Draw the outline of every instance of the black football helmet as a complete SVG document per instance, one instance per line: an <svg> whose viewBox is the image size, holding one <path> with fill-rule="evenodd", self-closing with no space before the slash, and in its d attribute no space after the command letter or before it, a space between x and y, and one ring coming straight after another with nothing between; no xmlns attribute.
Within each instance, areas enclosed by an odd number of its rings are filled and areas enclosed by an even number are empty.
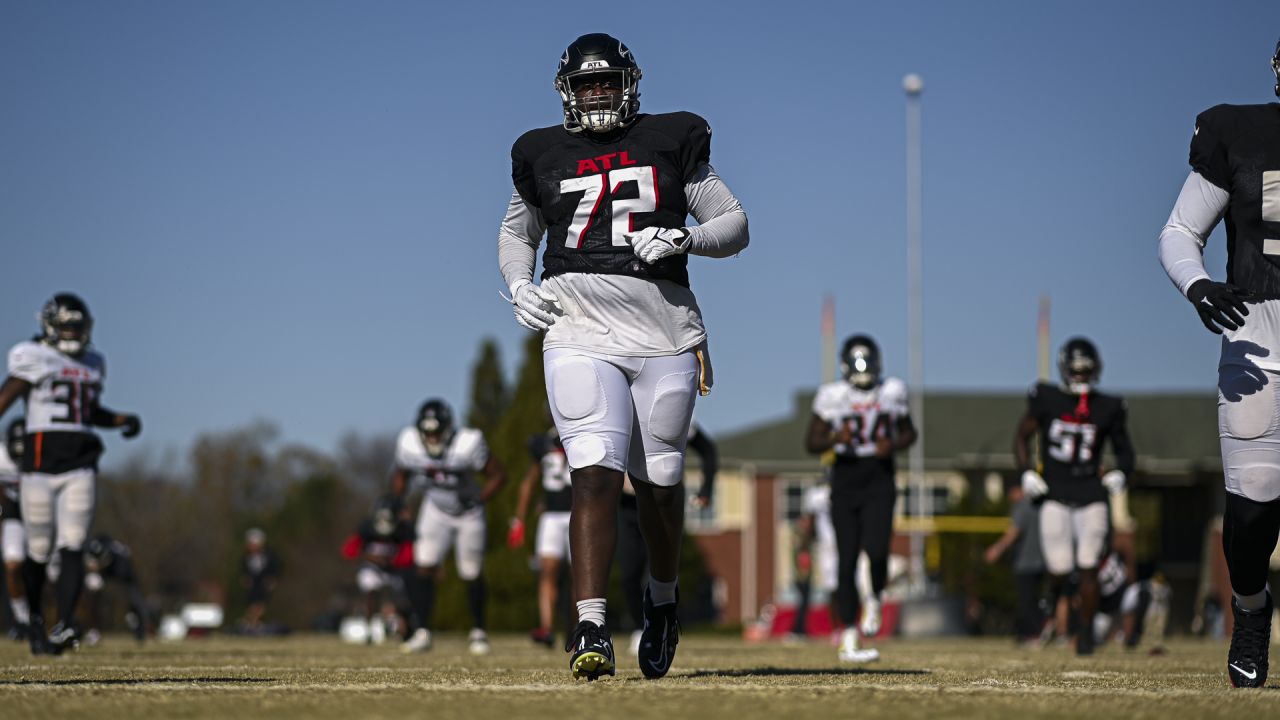
<svg viewBox="0 0 1280 720"><path fill-rule="evenodd" d="M571 43L560 59L554 82L555 87L561 98L564 114L563 126L571 132L589 131L602 133L626 126L635 120L639 107L638 85L642 73L631 52L620 40L602 32L582 35Z"/></svg>
<svg viewBox="0 0 1280 720"><path fill-rule="evenodd" d="M1102 361L1094 343L1083 337L1074 337L1065 342L1059 351L1058 366L1063 385L1075 392L1087 392L1099 379L1102 369Z"/></svg>
<svg viewBox="0 0 1280 720"><path fill-rule="evenodd" d="M388 536L394 533L401 512L402 506L399 500L392 495L381 496L375 503L372 516L372 523L374 531L383 536Z"/></svg>
<svg viewBox="0 0 1280 720"><path fill-rule="evenodd" d="M874 340L868 336L859 334L852 336L845 340L840 355L841 369L843 376L857 388L866 390L872 388L879 382L882 370L880 352Z"/></svg>
<svg viewBox="0 0 1280 720"><path fill-rule="evenodd" d="M5 438L7 452L10 458L15 464L19 464L25 452L25 420L22 418L17 418L11 422L7 428Z"/></svg>
<svg viewBox="0 0 1280 720"><path fill-rule="evenodd" d="M433 456L441 456L453 436L454 428L453 413L448 404L442 399L429 399L420 406L417 418L417 427L428 453Z"/></svg>
<svg viewBox="0 0 1280 720"><path fill-rule="evenodd" d="M86 303L76 295L69 293L58 293L47 301L37 316L42 328L41 341L66 355L75 356L81 355L90 343L93 320Z"/></svg>
<svg viewBox="0 0 1280 720"><path fill-rule="evenodd" d="M1278 97L1280 94L1280 42L1278 40L1271 64L1276 80L1275 91Z"/></svg>

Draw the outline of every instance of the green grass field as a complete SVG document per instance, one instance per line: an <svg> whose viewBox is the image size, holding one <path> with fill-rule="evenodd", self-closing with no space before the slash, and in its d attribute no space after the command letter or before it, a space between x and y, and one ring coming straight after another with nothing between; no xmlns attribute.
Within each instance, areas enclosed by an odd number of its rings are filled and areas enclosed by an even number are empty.
<svg viewBox="0 0 1280 720"><path fill-rule="evenodd" d="M632 657L623 655L618 676L589 684L570 679L565 653L533 647L523 637L495 637L493 654L479 659L466 655L462 637L443 636L431 653L404 657L392 647L344 646L334 637L304 636L285 639L211 639L136 647L125 636L109 637L102 645L57 658L32 659L21 644L0 643L0 713L5 718L46 717L153 718L512 718L760 718L1050 717L1201 718L1280 717L1280 689L1230 690L1223 673L1225 646L1215 643L1177 642L1160 658L1107 648L1091 659L1078 659L1064 648L1022 652L1003 640L892 641L881 644L883 660L866 667L839 666L829 645L751 645L723 637L686 635L671 676L661 681L643 681Z"/></svg>

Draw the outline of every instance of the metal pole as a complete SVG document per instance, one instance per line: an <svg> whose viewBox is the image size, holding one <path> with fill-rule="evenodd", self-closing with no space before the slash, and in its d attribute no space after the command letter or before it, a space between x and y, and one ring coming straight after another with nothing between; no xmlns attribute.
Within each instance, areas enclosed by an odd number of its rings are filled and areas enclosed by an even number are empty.
<svg viewBox="0 0 1280 720"><path fill-rule="evenodd" d="M906 94L908 297L908 379L911 390L911 413L921 436L909 451L909 470L913 515L924 520L933 514L925 476L925 444L923 337L922 220L921 97L924 83L919 75L909 74L903 78L903 87ZM916 531L911 538L911 582L915 593L922 593L925 587L924 534Z"/></svg>

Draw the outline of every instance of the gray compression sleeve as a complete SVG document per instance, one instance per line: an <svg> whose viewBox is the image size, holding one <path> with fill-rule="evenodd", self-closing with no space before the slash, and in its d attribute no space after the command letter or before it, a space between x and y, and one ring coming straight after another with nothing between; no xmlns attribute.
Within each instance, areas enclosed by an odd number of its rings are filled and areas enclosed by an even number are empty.
<svg viewBox="0 0 1280 720"><path fill-rule="evenodd" d="M690 213L700 225L690 228L691 236L689 254L720 258L737 254L748 246L749 238L747 218L739 202L709 164L702 164L694 179L684 186Z"/></svg>
<svg viewBox="0 0 1280 720"><path fill-rule="evenodd" d="M513 191L507 212L502 221L498 236L498 254L500 271L508 287L513 287L517 281L531 281L536 264L536 251L546 231L546 226L539 211L527 204L517 192Z"/></svg>
<svg viewBox="0 0 1280 720"><path fill-rule="evenodd" d="M1159 237L1159 256L1161 263L1170 279L1184 296L1191 284L1210 277L1204 266L1203 249L1209 235L1220 220L1228 204L1229 194L1193 171L1185 182L1170 216Z"/></svg>

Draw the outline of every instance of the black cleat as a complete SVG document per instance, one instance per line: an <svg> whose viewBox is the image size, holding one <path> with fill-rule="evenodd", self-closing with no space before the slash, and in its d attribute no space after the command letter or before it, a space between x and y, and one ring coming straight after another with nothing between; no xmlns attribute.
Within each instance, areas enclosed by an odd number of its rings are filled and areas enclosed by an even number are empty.
<svg viewBox="0 0 1280 720"><path fill-rule="evenodd" d="M530 632L530 639L536 644L544 646L548 649L554 648L555 642L555 635L552 630L545 628L536 628Z"/></svg>
<svg viewBox="0 0 1280 720"><path fill-rule="evenodd" d="M31 652L33 656L48 655L58 655L60 650L51 644L44 632L44 619L33 614L27 627L27 638Z"/></svg>
<svg viewBox="0 0 1280 720"><path fill-rule="evenodd" d="M678 599L678 589L675 602L655 607L647 586L644 593L644 627L642 631L638 653L640 669L647 679L657 679L665 676L671 667L679 640L680 626L677 615Z"/></svg>
<svg viewBox="0 0 1280 720"><path fill-rule="evenodd" d="M1260 688L1266 683L1268 669L1268 659L1273 602L1268 591L1266 607L1259 611L1244 611L1232 597L1232 610L1234 618L1234 627L1228 657L1228 674L1232 686L1236 688Z"/></svg>
<svg viewBox="0 0 1280 720"><path fill-rule="evenodd" d="M1084 628L1082 627L1077 635L1076 644L1076 652L1077 656L1090 656L1094 654L1095 644L1095 639L1091 628Z"/></svg>
<svg viewBox="0 0 1280 720"><path fill-rule="evenodd" d="M80 637L74 626L68 623L58 622L50 632L48 638L48 643L54 650L54 654L60 654L65 651L78 649L80 642Z"/></svg>
<svg viewBox="0 0 1280 720"><path fill-rule="evenodd" d="M615 676L615 665L613 645L608 630L588 621L583 621L578 624L566 648L572 653L570 661L570 668L575 679L585 678L590 682L604 675Z"/></svg>
<svg viewBox="0 0 1280 720"><path fill-rule="evenodd" d="M28 637L28 625L19 623L15 623L8 631L8 637L15 642L25 642Z"/></svg>

